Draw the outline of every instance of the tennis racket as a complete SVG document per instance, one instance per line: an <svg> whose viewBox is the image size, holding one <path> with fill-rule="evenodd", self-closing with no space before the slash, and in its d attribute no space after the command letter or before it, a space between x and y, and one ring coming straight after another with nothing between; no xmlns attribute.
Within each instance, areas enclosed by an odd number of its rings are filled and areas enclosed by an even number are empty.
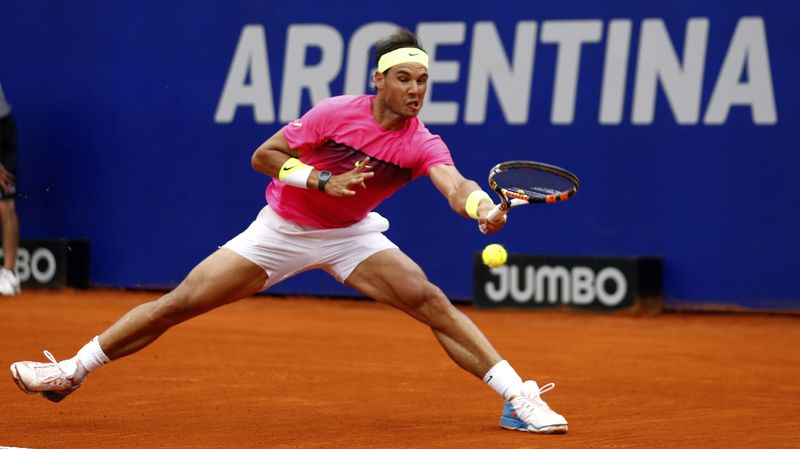
<svg viewBox="0 0 800 449"><path fill-rule="evenodd" d="M580 185L577 177L565 169L551 165L532 161L508 161L496 165L491 169L488 179L490 185L500 197L501 203L493 208L486 217L492 222L498 216L517 206L541 203L552 203L565 201L575 195Z"/></svg>

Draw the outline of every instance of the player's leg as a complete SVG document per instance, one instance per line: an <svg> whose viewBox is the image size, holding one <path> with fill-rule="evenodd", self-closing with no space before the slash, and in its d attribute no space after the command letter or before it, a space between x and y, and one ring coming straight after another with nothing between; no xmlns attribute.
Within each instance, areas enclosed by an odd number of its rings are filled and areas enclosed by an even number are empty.
<svg viewBox="0 0 800 449"><path fill-rule="evenodd" d="M434 334L449 356L461 367L485 382L507 400L506 406L501 417L501 426L518 430L546 433L563 433L567 431L567 424L564 418L551 410L539 395L553 388L552 383L541 388L533 381L523 382L514 370L498 353L484 335L470 319L456 308L438 287L431 283L420 267L399 249L386 249L370 256L360 263L344 283L381 302L392 305L431 327Z"/></svg>
<svg viewBox="0 0 800 449"><path fill-rule="evenodd" d="M429 281L419 266L399 249L389 249L377 253L364 260L346 280L345 283L377 301L396 307L429 326L449 356L460 366L480 379L495 365L503 359L473 322L453 305L440 289Z"/></svg>
<svg viewBox="0 0 800 449"><path fill-rule="evenodd" d="M41 392L47 399L57 402L79 387L88 373L108 362L138 351L150 344L171 327L186 320L215 308L261 291L268 277L263 269L244 257L226 248L218 250L196 266L178 287L155 301L142 304L132 309L100 335L79 350L75 357L59 362L46 352L52 363L18 362L11 365L12 376L19 387L24 391L31 393Z"/></svg>
<svg viewBox="0 0 800 449"><path fill-rule="evenodd" d="M137 352L151 343L172 326L210 310L256 293L264 287L267 277L263 269L249 260L228 249L223 248L216 251L194 268L178 287L157 300L139 305L127 313L99 336L99 343L107 357L112 360Z"/></svg>

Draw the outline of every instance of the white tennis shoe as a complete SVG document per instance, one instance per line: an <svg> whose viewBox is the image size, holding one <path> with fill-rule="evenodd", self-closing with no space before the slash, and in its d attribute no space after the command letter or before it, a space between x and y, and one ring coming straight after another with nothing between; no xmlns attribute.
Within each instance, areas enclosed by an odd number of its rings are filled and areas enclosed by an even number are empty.
<svg viewBox="0 0 800 449"><path fill-rule="evenodd" d="M69 373L58 363L56 359L49 351L45 350L44 354L50 362L43 362L22 361L11 364L10 368L12 377L19 388L28 394L40 393L47 399L54 402L59 402L82 385L83 380L73 385L73 373Z"/></svg>
<svg viewBox="0 0 800 449"><path fill-rule="evenodd" d="M535 381L525 381L519 395L506 402L500 420L500 427L507 429L539 433L557 434L566 433L568 429L568 424L564 417L552 410L545 401L541 400L541 394L551 390L555 387L554 383L547 384L540 388Z"/></svg>
<svg viewBox="0 0 800 449"><path fill-rule="evenodd" d="M4 267L0 267L0 295L5 296L13 296L18 295L21 291L21 283L19 277L15 272Z"/></svg>

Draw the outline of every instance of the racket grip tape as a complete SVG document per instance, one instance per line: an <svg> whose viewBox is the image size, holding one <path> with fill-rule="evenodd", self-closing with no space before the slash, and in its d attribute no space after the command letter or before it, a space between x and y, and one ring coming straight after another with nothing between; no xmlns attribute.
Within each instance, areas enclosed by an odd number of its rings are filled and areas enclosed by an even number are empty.
<svg viewBox="0 0 800 449"><path fill-rule="evenodd" d="M496 205L491 209L487 215L487 219L492 222L497 220L498 216L499 216L505 213L505 212L502 207L502 204L497 204L499 205Z"/></svg>

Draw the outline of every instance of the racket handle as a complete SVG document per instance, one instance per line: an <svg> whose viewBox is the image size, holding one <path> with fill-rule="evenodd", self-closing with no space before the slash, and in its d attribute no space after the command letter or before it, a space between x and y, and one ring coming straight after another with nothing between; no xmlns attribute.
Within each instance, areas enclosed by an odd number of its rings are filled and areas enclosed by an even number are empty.
<svg viewBox="0 0 800 449"><path fill-rule="evenodd" d="M502 209L502 204L498 204L493 208L490 211L487 216L488 220L493 222L496 221L497 217L506 212Z"/></svg>

